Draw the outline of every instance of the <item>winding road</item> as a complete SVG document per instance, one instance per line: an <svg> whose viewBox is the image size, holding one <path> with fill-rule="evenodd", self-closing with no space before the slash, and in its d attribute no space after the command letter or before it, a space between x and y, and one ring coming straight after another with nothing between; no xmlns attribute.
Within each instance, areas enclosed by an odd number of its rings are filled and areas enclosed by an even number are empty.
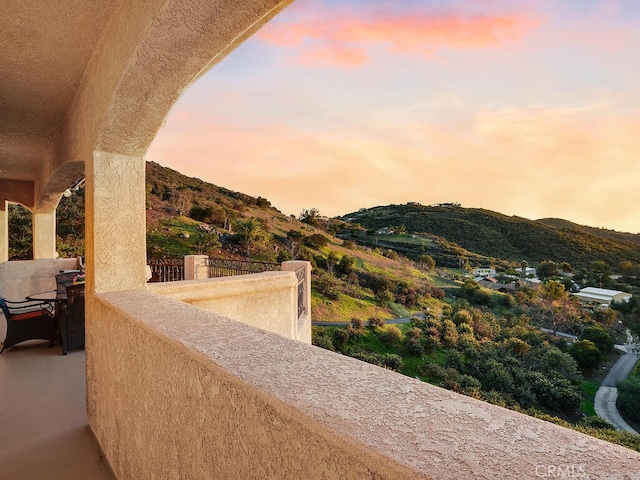
<svg viewBox="0 0 640 480"><path fill-rule="evenodd" d="M595 410L597 415L612 424L618 429L637 434L640 434L626 423L620 414L617 408L616 403L618 397L617 382L626 379L630 373L638 359L638 344L632 344L630 340L627 344L615 347L625 352L612 367L604 379L595 396L594 403Z"/></svg>

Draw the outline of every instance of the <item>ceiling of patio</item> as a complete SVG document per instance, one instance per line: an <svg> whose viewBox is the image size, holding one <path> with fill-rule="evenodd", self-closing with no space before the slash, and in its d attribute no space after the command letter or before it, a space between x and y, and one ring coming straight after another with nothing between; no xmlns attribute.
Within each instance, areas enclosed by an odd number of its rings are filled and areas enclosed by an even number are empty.
<svg viewBox="0 0 640 480"><path fill-rule="evenodd" d="M117 0L9 0L4 2L0 21L0 113L0 179L17 180L35 180L41 164L50 153L50 149L75 93L93 49L116 6Z"/></svg>

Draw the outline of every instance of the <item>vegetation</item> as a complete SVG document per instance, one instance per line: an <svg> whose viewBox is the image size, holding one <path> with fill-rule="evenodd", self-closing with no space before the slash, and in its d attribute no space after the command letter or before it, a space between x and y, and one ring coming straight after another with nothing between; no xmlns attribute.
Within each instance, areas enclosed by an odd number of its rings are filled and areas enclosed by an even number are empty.
<svg viewBox="0 0 640 480"><path fill-rule="evenodd" d="M551 225L453 205L437 207L405 206L378 207L349 215L351 222L323 217L316 208L304 209L298 218L283 215L264 198L245 195L190 178L153 163L147 163L147 251L149 257L172 257L201 252L216 257L277 262L300 258L312 263L312 307L314 319L347 322L347 327L313 327L313 344L471 396L545 419L639 450L638 438L618 432L593 417L594 375L625 327L640 333L640 295L635 295L629 303L592 311L584 308L568 294L576 281L583 285L613 286L632 291L640 286L640 247L635 237L575 228ZM58 208L58 251L67 257L84 254L84 197L82 188L69 198L63 198ZM488 290L466 276L472 265L496 265L500 278L523 280L526 266L534 265L545 283L537 290L520 283L509 293ZM13 259L29 254L31 216L21 207L11 206L11 244ZM633 396L638 394L636 378L621 387L621 406L627 416L635 415ZM540 329L572 333L580 337L572 346ZM390 324L389 318L407 317L407 324ZM390 226L391 233L377 236L376 229ZM622 274L617 284L609 277L612 270Z"/></svg>
<svg viewBox="0 0 640 480"><path fill-rule="evenodd" d="M617 386L619 394L617 404L618 407L625 416L625 417L636 425L640 425L640 363L639 361L626 381L618 382Z"/></svg>
<svg viewBox="0 0 640 480"><path fill-rule="evenodd" d="M474 263L501 263L507 268L510 262L526 261L537 264L545 260L568 263L577 269L590 267L593 261L603 260L611 268L625 261L640 265L640 235L624 234L607 230L579 226L568 222L534 221L517 217L510 217L484 209L463 208L458 205L426 206L415 204L376 207L348 214L343 217L364 228L370 234L357 233L352 227L338 233L346 238L355 238L358 242L374 246L391 246L396 243L392 236L373 234L377 230L389 226L397 233L400 225L408 232L420 238L414 238L414 244L398 243L396 250L414 259L425 253L430 254L440 266L457 267L460 254Z"/></svg>

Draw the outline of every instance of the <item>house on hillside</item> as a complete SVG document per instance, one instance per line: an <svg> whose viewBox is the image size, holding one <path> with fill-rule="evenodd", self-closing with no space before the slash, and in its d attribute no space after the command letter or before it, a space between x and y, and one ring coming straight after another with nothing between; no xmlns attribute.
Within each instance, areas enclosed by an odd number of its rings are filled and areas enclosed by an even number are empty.
<svg viewBox="0 0 640 480"><path fill-rule="evenodd" d="M574 294L581 302L589 304L594 303L599 303L603 308L607 308L613 303L626 303L631 299L632 294L620 291L593 287L587 287Z"/></svg>
<svg viewBox="0 0 640 480"><path fill-rule="evenodd" d="M390 235L394 233L393 229L389 227L383 227L385 228L378 229L376 232L377 235Z"/></svg>
<svg viewBox="0 0 640 480"><path fill-rule="evenodd" d="M495 276L497 271L493 268L489 267L478 267L480 268L475 268L472 273L473 273L474 277L482 277Z"/></svg>

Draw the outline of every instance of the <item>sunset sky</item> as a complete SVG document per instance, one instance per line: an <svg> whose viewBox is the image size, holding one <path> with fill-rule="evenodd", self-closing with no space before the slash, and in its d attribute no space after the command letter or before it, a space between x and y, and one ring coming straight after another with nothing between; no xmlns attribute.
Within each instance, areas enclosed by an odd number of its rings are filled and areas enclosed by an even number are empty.
<svg viewBox="0 0 640 480"><path fill-rule="evenodd" d="M336 1L298 0L186 91L173 109L145 158L227 188L266 198L285 214L299 214L302 209L316 207L323 215L338 216L365 207L413 201L425 204L454 202L532 219L558 217L587 225L640 233L640 1L634 0L457 0Z"/></svg>

